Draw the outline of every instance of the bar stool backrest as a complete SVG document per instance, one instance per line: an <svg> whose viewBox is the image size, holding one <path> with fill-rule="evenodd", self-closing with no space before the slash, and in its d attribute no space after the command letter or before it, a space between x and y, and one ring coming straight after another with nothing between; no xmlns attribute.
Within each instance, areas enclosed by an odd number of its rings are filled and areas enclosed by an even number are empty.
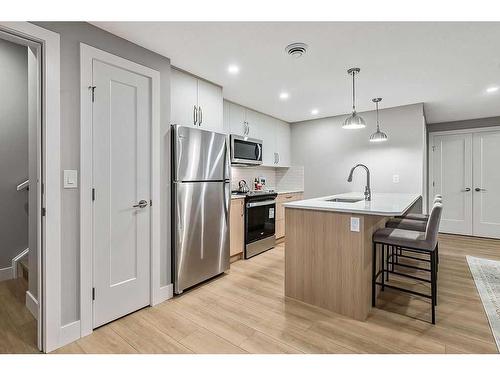
<svg viewBox="0 0 500 375"><path fill-rule="evenodd" d="M427 223L425 235L425 239L432 245L432 249L436 247L441 217L443 205L439 202L434 204L432 209Z"/></svg>

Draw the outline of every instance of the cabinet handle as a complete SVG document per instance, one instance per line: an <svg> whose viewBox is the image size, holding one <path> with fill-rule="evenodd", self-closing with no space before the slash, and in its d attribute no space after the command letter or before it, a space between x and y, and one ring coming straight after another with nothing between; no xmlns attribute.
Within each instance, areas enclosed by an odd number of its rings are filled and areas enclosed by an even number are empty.
<svg viewBox="0 0 500 375"><path fill-rule="evenodd" d="M277 161L278 159L277 163L280 163L280 156L278 152L277 155Z"/></svg>
<svg viewBox="0 0 500 375"><path fill-rule="evenodd" d="M203 115L202 108L203 107L199 106L199 126L201 126L203 119Z"/></svg>
<svg viewBox="0 0 500 375"><path fill-rule="evenodd" d="M194 105L193 114L193 122L195 126L197 123L197 107L198 106Z"/></svg>
<svg viewBox="0 0 500 375"><path fill-rule="evenodd" d="M248 121L247 124L247 135L249 135L250 127Z"/></svg>
<svg viewBox="0 0 500 375"><path fill-rule="evenodd" d="M477 187L476 189L475 187L475 191L477 192L486 191L486 189Z"/></svg>
<svg viewBox="0 0 500 375"><path fill-rule="evenodd" d="M464 192L470 192L471 190L471 188L467 188L469 187L465 188L465 189L461 191Z"/></svg>

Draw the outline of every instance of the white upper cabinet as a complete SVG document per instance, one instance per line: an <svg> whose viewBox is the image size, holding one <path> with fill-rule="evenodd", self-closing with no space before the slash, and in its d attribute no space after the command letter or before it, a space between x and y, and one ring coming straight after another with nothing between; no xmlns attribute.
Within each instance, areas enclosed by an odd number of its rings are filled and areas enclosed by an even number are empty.
<svg viewBox="0 0 500 375"><path fill-rule="evenodd" d="M222 87L214 85L206 81L198 79L198 98L199 116L198 123L201 128L221 132L223 131L223 102Z"/></svg>
<svg viewBox="0 0 500 375"><path fill-rule="evenodd" d="M223 99L221 87L187 74L176 69L171 69L171 123L185 126L196 127L203 129L221 132L224 130L223 125Z"/></svg>
<svg viewBox="0 0 500 375"><path fill-rule="evenodd" d="M274 127L275 131L275 151L277 155L276 160L276 166L285 167L291 166L291 131L290 126L288 123L278 120L277 119Z"/></svg>
<svg viewBox="0 0 500 375"><path fill-rule="evenodd" d="M185 126L197 127L197 122L198 82L197 78L179 71L175 69L171 69L171 123L174 124Z"/></svg>
<svg viewBox="0 0 500 375"><path fill-rule="evenodd" d="M263 140L263 165L275 167L287 167L291 165L291 138L290 125L285 122L228 101L224 101L224 116L229 118L224 119L224 127L227 133Z"/></svg>
<svg viewBox="0 0 500 375"><path fill-rule="evenodd" d="M247 135L246 116L246 108L236 104L230 102L226 102L230 110L226 110L226 113L229 113L229 120L228 118L229 126L229 133L243 136Z"/></svg>

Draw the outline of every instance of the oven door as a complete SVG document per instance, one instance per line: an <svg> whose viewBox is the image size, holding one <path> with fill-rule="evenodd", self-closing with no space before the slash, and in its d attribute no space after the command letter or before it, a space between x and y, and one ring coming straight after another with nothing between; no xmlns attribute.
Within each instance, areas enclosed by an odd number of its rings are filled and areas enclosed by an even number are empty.
<svg viewBox="0 0 500 375"><path fill-rule="evenodd" d="M266 200L264 201L247 202L246 207L246 230L245 243L247 244L267 238L275 235L275 200Z"/></svg>
<svg viewBox="0 0 500 375"><path fill-rule="evenodd" d="M260 140L240 136L236 135L231 135L231 160L232 164L258 165L262 164L262 141Z"/></svg>

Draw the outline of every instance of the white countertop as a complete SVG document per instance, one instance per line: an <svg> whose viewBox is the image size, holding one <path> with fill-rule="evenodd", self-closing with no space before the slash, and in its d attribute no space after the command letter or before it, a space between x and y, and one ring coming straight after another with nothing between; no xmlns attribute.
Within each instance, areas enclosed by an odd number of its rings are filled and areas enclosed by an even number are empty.
<svg viewBox="0 0 500 375"><path fill-rule="evenodd" d="M398 216L403 214L420 198L420 194L408 193L373 193L370 201L365 201L363 193L355 192L346 193L304 200L296 201L284 204L285 208L307 209L312 210L341 212L352 213L357 213L367 215L394 216ZM335 198L358 198L362 200L353 203L337 202L330 202L326 200Z"/></svg>

